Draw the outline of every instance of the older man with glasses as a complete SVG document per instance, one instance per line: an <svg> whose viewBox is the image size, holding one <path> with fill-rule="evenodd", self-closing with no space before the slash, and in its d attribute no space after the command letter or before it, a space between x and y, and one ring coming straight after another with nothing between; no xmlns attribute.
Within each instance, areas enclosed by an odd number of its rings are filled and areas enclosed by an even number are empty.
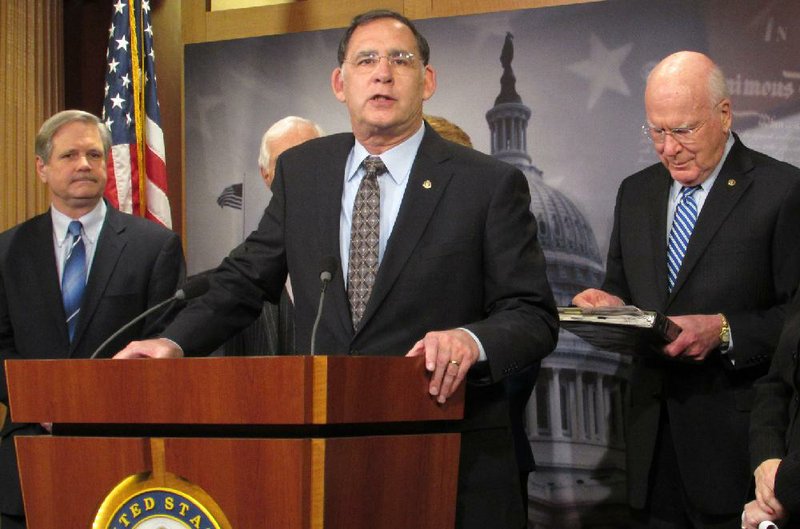
<svg viewBox="0 0 800 529"><path fill-rule="evenodd" d="M661 162L624 179L618 193L603 289L588 289L573 298L578 306L608 306L628 304L663 312L682 328L680 335L666 346L635 355L626 412L628 491L636 528L740 528L742 507L750 489L748 431L754 380L766 373L790 302L800 279L800 170L745 147L732 129L733 113L724 75L707 56L686 50L666 57L648 76L645 94L646 123L643 128Z"/></svg>

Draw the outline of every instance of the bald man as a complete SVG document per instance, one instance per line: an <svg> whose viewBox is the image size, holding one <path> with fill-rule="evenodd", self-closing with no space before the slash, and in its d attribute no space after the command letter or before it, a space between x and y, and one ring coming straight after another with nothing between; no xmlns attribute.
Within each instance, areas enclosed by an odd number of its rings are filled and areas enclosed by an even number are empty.
<svg viewBox="0 0 800 529"><path fill-rule="evenodd" d="M767 371L791 299L800 280L800 170L747 148L732 131L733 113L723 73L703 54L684 51L668 56L653 69L646 82L644 132L661 161L623 180L618 193L603 290L589 289L573 299L578 306L607 306L629 304L666 313L683 331L670 345L635 355L626 412L628 491L636 527L658 528L740 528L742 506L751 485L748 454L748 427L753 398L753 382Z"/></svg>

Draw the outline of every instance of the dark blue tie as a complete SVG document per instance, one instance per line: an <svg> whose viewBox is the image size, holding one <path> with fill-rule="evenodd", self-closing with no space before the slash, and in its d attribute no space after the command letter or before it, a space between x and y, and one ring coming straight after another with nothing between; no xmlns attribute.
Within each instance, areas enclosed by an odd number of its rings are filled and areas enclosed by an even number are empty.
<svg viewBox="0 0 800 529"><path fill-rule="evenodd" d="M683 187L680 192L668 240L668 250L667 259L669 292L673 289L679 271L687 249L688 243L696 223L698 215L697 205L693 195L701 186Z"/></svg>
<svg viewBox="0 0 800 529"><path fill-rule="evenodd" d="M71 342L73 341L76 326L86 284L86 262L85 247L81 236L82 224L78 221L73 221L69 224L68 231L70 236L62 278L62 294L65 313L67 317L68 334Z"/></svg>

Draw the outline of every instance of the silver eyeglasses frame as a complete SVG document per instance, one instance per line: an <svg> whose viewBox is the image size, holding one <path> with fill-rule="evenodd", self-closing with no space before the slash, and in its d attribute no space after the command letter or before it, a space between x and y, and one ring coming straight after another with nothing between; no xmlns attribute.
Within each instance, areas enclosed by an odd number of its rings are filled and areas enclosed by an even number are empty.
<svg viewBox="0 0 800 529"><path fill-rule="evenodd" d="M343 61L352 65L358 72L371 72L375 70L380 63L381 59L386 59L390 67L395 70L405 71L409 71L414 68L415 62L415 53L399 50L382 55L377 52L363 52L357 54L353 57Z"/></svg>

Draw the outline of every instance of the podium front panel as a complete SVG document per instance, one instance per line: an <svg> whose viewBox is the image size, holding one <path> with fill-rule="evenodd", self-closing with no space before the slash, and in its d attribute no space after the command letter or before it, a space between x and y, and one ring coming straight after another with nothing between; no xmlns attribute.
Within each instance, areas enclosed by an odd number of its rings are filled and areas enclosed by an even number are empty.
<svg viewBox="0 0 800 529"><path fill-rule="evenodd" d="M422 435L367 437L341 439L327 439L325 451L325 529L441 529L454 527L460 440L460 434Z"/></svg>
<svg viewBox="0 0 800 529"><path fill-rule="evenodd" d="M55 527L90 528L99 511L120 485L134 476L143 476L146 487L173 489L177 479L187 487L200 488L223 515L230 529L439 529L453 527L460 440L458 433L315 439L151 438L20 436L16 438L29 529L51 529ZM112 501L108 512L119 511L114 527L133 527L151 513L140 501L137 509L118 509L121 501Z"/></svg>
<svg viewBox="0 0 800 529"><path fill-rule="evenodd" d="M164 470L202 489L215 501L234 529L263 528L308 529L310 520L307 506L309 499L311 440L235 439L164 439ZM29 529L52 529L58 527L89 529L106 497L125 479L139 474L152 472L151 440L144 438L93 438L25 437L16 438ZM128 511L126 522L133 525L137 518Z"/></svg>

